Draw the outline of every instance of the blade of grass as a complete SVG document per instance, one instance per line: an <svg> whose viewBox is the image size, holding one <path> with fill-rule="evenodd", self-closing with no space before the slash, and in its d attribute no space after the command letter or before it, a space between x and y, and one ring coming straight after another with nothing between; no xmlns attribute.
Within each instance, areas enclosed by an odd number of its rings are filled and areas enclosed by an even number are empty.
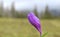
<svg viewBox="0 0 60 37"><path fill-rule="evenodd" d="M47 31L46 33L41 36L44 37L49 33Z"/></svg>

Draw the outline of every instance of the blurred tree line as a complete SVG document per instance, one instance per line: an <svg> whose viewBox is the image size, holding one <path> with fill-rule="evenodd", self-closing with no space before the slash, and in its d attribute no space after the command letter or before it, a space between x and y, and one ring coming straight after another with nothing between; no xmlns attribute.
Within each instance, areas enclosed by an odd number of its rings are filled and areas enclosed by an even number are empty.
<svg viewBox="0 0 60 37"><path fill-rule="evenodd" d="M30 12L30 10L20 11L15 10L15 6L13 5L16 3L12 2L10 11L8 8L9 8L8 6L5 10L3 7L3 2L1 2L0 5L0 17L5 17L18 18L26 18L28 13ZM47 19L55 18L56 18L56 17L52 15L51 11L49 11L49 9L48 4L46 7L44 12L42 11L43 12L38 12L37 10L37 6L35 4L35 7L33 11L31 11L35 13L35 14L38 18L42 18L46 19L49 18ZM60 16L58 17L59 19L60 17Z"/></svg>

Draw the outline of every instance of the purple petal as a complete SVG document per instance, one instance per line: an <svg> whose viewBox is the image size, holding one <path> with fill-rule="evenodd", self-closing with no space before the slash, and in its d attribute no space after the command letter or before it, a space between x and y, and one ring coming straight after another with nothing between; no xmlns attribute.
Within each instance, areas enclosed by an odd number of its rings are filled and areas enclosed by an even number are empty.
<svg viewBox="0 0 60 37"><path fill-rule="evenodd" d="M30 12L28 15L28 19L31 24L40 32L40 36L42 34L41 27L41 25L39 19L35 16L33 12Z"/></svg>

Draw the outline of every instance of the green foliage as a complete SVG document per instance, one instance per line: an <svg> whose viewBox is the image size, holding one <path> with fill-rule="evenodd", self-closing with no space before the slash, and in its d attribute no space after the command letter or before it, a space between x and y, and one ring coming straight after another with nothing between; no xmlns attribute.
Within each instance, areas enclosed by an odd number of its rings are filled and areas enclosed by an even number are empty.
<svg viewBox="0 0 60 37"><path fill-rule="evenodd" d="M37 6L35 6L34 11L35 15L38 17Z"/></svg>
<svg viewBox="0 0 60 37"><path fill-rule="evenodd" d="M48 6L46 6L45 13L43 18L50 19L52 18L52 16L49 10Z"/></svg>
<svg viewBox="0 0 60 37"><path fill-rule="evenodd" d="M0 17L4 16L3 15L3 2L1 2L0 5Z"/></svg>
<svg viewBox="0 0 60 37"><path fill-rule="evenodd" d="M11 13L12 17L15 17L15 11L14 2L12 2L11 9Z"/></svg>
<svg viewBox="0 0 60 37"><path fill-rule="evenodd" d="M16 18L27 18L27 13L21 12L16 12L16 16L15 14Z"/></svg>
<svg viewBox="0 0 60 37"><path fill-rule="evenodd" d="M20 18L20 13L16 12L16 13L15 17L18 18Z"/></svg>

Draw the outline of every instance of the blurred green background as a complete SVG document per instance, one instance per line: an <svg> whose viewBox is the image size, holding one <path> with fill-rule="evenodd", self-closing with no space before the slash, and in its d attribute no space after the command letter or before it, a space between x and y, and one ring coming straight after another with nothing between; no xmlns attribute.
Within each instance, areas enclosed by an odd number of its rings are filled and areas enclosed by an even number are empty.
<svg viewBox="0 0 60 37"><path fill-rule="evenodd" d="M10 10L8 6L5 8L3 6L4 2L2 0L0 3L0 37L40 37L40 35L38 31L30 24L27 18L27 14L30 12L34 12L34 13L40 20L42 27L42 32L43 34L47 32L49 33L44 37L60 37L60 10L56 10L54 9L50 10L48 5L46 3L46 5L45 9L39 12L38 13L37 6L38 5L35 5L33 10L28 10L30 9L24 10L16 10L14 4L15 6L15 2L13 1L12 3L11 1Z"/></svg>
<svg viewBox="0 0 60 37"><path fill-rule="evenodd" d="M6 18L0 18L0 37L40 37L40 35L38 31L29 23L27 19L22 19L18 18L20 19L16 18L18 19ZM58 19L49 19L51 20L47 19L42 19L40 20L41 22L43 34L47 32L49 33L44 37L60 37L60 20Z"/></svg>

